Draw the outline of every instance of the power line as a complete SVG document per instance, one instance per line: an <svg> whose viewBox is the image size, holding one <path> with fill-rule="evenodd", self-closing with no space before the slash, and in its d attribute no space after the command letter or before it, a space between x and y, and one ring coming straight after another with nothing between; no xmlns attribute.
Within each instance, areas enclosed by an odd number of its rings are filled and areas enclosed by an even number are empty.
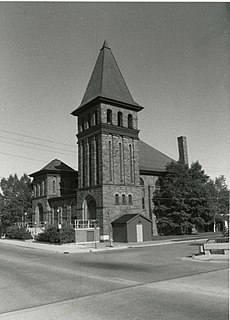
<svg viewBox="0 0 230 320"><path fill-rule="evenodd" d="M51 153L55 153L55 152L50 150L38 148L30 146L26 146L24 145L11 142L8 142L0 141L0 143L13 144L11 145L21 146L26 148L30 148L33 149L46 151ZM61 154L70 156L75 157L75 155L64 153L59 151L58 153ZM50 148L49 146L46 147Z"/></svg>
<svg viewBox="0 0 230 320"><path fill-rule="evenodd" d="M63 145L72 147L76 147L74 145L66 144L67 143L62 143L57 141L45 139L31 136L27 135L26 135L19 133L14 132L0 129L0 131L12 134L15 134L21 136L30 138L35 139L42 141L46 141L49 142Z"/></svg>
<svg viewBox="0 0 230 320"><path fill-rule="evenodd" d="M20 142L27 143L40 146L44 146L52 149L65 151L73 153L76 153L76 151L69 150L61 148L49 146L46 145L33 142L29 142L14 138L4 137L5 136L0 136L0 138L4 138L10 140L18 141Z"/></svg>
<svg viewBox="0 0 230 320"><path fill-rule="evenodd" d="M43 160L30 158L16 155L15 154L11 154L2 152L0 152L2 154L16 157L24 159L36 161L41 162L47 163L48 161L49 160L45 161Z"/></svg>

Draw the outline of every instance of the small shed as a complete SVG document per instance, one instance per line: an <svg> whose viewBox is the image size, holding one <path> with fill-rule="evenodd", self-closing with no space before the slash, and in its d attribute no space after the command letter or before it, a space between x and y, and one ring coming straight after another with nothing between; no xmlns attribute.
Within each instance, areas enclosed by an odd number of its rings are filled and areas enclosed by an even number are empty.
<svg viewBox="0 0 230 320"><path fill-rule="evenodd" d="M152 240L151 229L151 220L141 214L125 214L115 220L111 223L113 228L113 240L116 242L137 242L148 241Z"/></svg>

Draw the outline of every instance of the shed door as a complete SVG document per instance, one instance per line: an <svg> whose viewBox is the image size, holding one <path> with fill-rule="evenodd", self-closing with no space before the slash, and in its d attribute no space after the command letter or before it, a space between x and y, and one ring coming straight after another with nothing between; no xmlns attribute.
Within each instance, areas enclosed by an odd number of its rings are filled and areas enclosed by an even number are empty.
<svg viewBox="0 0 230 320"><path fill-rule="evenodd" d="M137 241L138 242L142 242L143 240L143 225L141 224L137 224L136 227Z"/></svg>

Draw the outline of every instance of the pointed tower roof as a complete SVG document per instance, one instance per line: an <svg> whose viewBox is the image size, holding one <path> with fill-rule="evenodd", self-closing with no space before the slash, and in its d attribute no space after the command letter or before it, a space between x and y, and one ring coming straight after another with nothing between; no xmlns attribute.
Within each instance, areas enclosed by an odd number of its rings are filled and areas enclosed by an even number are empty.
<svg viewBox="0 0 230 320"><path fill-rule="evenodd" d="M81 103L79 107L74 111L72 113L73 115L77 115L90 104L97 101L97 100L120 105L124 107L139 111L144 108L142 107L134 101L132 97L124 79L115 59L109 46L106 40L101 49L90 79Z"/></svg>

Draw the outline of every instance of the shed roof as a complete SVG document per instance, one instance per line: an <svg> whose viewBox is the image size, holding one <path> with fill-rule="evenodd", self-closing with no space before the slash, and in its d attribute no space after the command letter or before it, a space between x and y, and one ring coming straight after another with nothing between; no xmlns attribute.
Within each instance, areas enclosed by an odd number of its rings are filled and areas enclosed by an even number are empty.
<svg viewBox="0 0 230 320"><path fill-rule="evenodd" d="M141 214L125 214L123 215L110 223L115 224L126 224L130 222L137 217L141 216L143 218L149 221L152 221L143 215Z"/></svg>

